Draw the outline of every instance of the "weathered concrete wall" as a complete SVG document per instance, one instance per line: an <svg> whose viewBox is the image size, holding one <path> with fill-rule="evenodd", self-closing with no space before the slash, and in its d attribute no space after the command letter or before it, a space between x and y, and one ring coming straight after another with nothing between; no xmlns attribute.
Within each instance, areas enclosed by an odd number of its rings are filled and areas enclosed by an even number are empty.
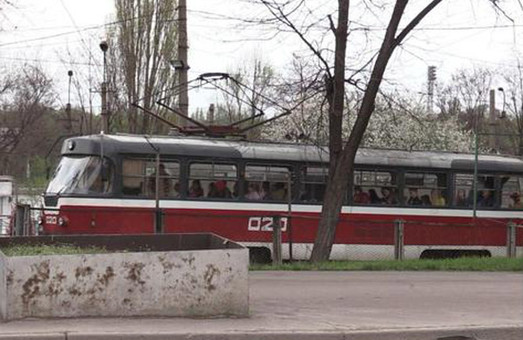
<svg viewBox="0 0 523 340"><path fill-rule="evenodd" d="M5 295L6 309L3 319L15 319L27 317L130 316L218 316L223 315L248 316L248 249L222 249L215 250L97 254L91 255L59 255L3 258L7 270L2 277L7 277L5 293L0 292L0 297Z"/></svg>

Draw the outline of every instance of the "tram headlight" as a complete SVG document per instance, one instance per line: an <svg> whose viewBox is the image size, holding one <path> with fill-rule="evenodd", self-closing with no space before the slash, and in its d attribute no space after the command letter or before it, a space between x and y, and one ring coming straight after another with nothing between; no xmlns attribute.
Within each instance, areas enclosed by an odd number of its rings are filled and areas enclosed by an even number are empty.
<svg viewBox="0 0 523 340"><path fill-rule="evenodd" d="M39 226L42 226L44 223L44 216L42 215L41 214L38 218L37 222Z"/></svg>
<svg viewBox="0 0 523 340"><path fill-rule="evenodd" d="M59 218L58 216L57 222L58 226L63 227L65 227L67 224L67 218L60 216Z"/></svg>

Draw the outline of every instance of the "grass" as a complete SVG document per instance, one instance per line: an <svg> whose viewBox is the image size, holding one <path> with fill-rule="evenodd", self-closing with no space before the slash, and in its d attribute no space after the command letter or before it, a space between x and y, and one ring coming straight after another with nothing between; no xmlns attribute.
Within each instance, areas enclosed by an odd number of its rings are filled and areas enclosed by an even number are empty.
<svg viewBox="0 0 523 340"><path fill-rule="evenodd" d="M6 256L26 256L49 255L65 255L88 254L105 253L107 252L105 248L97 247L80 247L64 244L59 245L22 245L10 246L0 249Z"/></svg>
<svg viewBox="0 0 523 340"><path fill-rule="evenodd" d="M309 271L313 270L326 271L478 271L493 272L497 271L516 272L523 271L523 258L506 258L496 257L492 258L484 257L465 257L463 258L434 260L422 259L418 259L399 261L390 260L364 261L332 261L315 264L307 262L301 262L285 263L281 266L263 265L251 265L250 270L271 270L294 271Z"/></svg>

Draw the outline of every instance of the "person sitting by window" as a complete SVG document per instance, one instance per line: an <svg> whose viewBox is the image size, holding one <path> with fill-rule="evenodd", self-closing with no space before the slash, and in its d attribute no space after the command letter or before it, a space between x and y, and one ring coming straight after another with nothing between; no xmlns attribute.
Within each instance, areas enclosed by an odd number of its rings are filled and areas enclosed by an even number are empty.
<svg viewBox="0 0 523 340"><path fill-rule="evenodd" d="M521 198L519 192L514 192L514 193L510 195L510 197L513 201L513 203L509 205L509 208L514 209L523 209L523 203L521 200Z"/></svg>
<svg viewBox="0 0 523 340"><path fill-rule="evenodd" d="M264 182L263 182L261 187L259 191L259 194L262 200L272 200L271 190L270 187L270 183L266 181Z"/></svg>
<svg viewBox="0 0 523 340"><path fill-rule="evenodd" d="M429 196L430 195L423 195L420 197L421 201L421 205L424 206L432 206L433 202L432 204L431 199Z"/></svg>
<svg viewBox="0 0 523 340"><path fill-rule="evenodd" d="M369 194L364 192L361 187L362 186L355 186L354 188L354 192L353 199L354 203L359 204L369 204L371 200Z"/></svg>
<svg viewBox="0 0 523 340"><path fill-rule="evenodd" d="M274 200L278 201L282 201L286 200L287 196L287 191L285 187L285 184L281 182L278 182L274 184L274 187L271 193L271 198Z"/></svg>
<svg viewBox="0 0 523 340"><path fill-rule="evenodd" d="M461 207L465 207L469 205L465 190L463 189L458 189L456 196L456 206Z"/></svg>
<svg viewBox="0 0 523 340"><path fill-rule="evenodd" d="M370 201L371 204L378 204L382 203L382 199L378 196L375 189L369 189L369 193Z"/></svg>
<svg viewBox="0 0 523 340"><path fill-rule="evenodd" d="M211 193L208 194L208 197L219 198L224 198L228 199L232 198L232 194L228 187L227 186L227 182L224 180L219 180L214 183L214 191L211 197Z"/></svg>
<svg viewBox="0 0 523 340"><path fill-rule="evenodd" d="M479 207L492 207L494 204L494 199L492 195L492 191L490 190L482 190L479 194L478 198L477 203Z"/></svg>
<svg viewBox="0 0 523 340"><path fill-rule="evenodd" d="M174 185L174 193L173 197L175 198L179 198L181 197L180 188L180 183L177 181Z"/></svg>
<svg viewBox="0 0 523 340"><path fill-rule="evenodd" d="M249 200L262 200L262 196L260 195L259 188L259 184L254 182L250 182L247 187L245 198Z"/></svg>
<svg viewBox="0 0 523 340"><path fill-rule="evenodd" d="M444 206L446 205L446 201L444 197L441 195L441 191L437 189L432 189L431 192L430 200L433 206Z"/></svg>
<svg viewBox="0 0 523 340"><path fill-rule="evenodd" d="M202 197L204 194L204 192L200 182L200 180L193 180L191 185L189 189L189 198L195 198Z"/></svg>
<svg viewBox="0 0 523 340"><path fill-rule="evenodd" d="M207 197L216 197L216 189L215 182L210 182L208 186L207 195Z"/></svg>
<svg viewBox="0 0 523 340"><path fill-rule="evenodd" d="M422 201L421 200L418 196L418 189L416 188L410 188L409 191L409 197L407 201L407 204L410 205L422 205Z"/></svg>
<svg viewBox="0 0 523 340"><path fill-rule="evenodd" d="M159 192L159 197L166 197L170 196L170 190L172 186L170 175L165 168L165 166L162 162L159 166L159 177L160 181ZM156 170L149 177L149 195L154 198L156 191Z"/></svg>
<svg viewBox="0 0 523 340"><path fill-rule="evenodd" d="M390 187L384 187L381 189L382 199L382 203L388 205L393 205L397 204L397 201L395 195Z"/></svg>

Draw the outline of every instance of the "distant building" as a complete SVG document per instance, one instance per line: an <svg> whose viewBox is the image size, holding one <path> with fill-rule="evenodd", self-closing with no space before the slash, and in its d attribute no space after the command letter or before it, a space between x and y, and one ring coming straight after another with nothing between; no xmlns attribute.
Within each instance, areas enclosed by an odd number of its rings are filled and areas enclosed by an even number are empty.
<svg viewBox="0 0 523 340"><path fill-rule="evenodd" d="M0 176L0 235L5 235L7 232L7 228L9 225L10 220L12 211L12 204L14 192L13 187L13 178L10 176Z"/></svg>

